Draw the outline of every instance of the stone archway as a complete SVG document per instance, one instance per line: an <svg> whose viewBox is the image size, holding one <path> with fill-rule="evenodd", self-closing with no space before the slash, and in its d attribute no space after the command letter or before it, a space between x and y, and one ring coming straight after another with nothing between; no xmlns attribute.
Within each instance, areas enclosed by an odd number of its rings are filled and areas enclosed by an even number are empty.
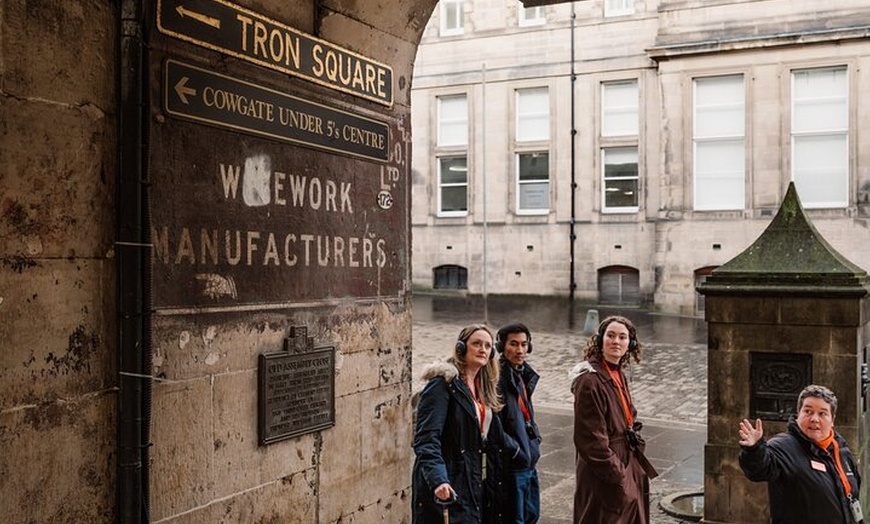
<svg viewBox="0 0 870 524"><path fill-rule="evenodd" d="M84 522L140 521L143 513L160 522L270 521L329 522L375 514L393 522L408 521L407 492L410 482L410 340L408 210L409 87L417 42L436 2L254 1L184 3L170 0L124 0L114 3L42 1L4 6L2 18L0 201L0 306L3 355L0 365L0 439L12 452L0 459L0 490L11 521ZM279 385L300 389L299 377L266 372L260 358L285 351L292 365L306 364L335 378L331 398L309 389L307 408L323 416L321 401L333 401L326 424L292 418L290 430L263 418L264 394L280 404ZM314 76L288 71L297 44L320 53ZM304 352L329 347L334 358L325 368ZM391 69L389 90L379 85L379 67Z"/></svg>

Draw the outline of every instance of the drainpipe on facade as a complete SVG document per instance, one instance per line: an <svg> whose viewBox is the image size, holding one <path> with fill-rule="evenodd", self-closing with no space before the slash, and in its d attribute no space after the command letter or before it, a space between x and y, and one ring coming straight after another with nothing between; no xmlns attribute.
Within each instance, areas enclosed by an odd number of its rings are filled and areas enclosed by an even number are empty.
<svg viewBox="0 0 870 524"><path fill-rule="evenodd" d="M482 123L482 137L481 144L482 152L482 181L483 189L482 193L483 205L483 292L484 313L483 318L484 323L488 323L488 283L487 279L488 265L488 241L487 192L486 141L486 123L487 119L486 106L486 65L484 62L481 67L481 88L482 112L483 116Z"/></svg>
<svg viewBox="0 0 870 524"><path fill-rule="evenodd" d="M143 0L120 0L118 20L117 76L118 110L118 146L116 224L117 238L115 244L118 300L119 388L117 428L117 489L116 494L117 522L124 524L146 524L149 520L149 461L151 384L147 273L151 254L147 229L146 132L147 55L144 39L145 17Z"/></svg>
<svg viewBox="0 0 870 524"><path fill-rule="evenodd" d="M570 240L570 266L569 301L573 305L575 297L575 291L577 286L575 278L575 259L576 237L575 227L576 217L576 191L577 185L575 177L576 135L577 133L575 119L575 96L577 76L575 70L575 5L572 1L571 6L570 45L570 58L571 66L570 81L571 93L570 100L571 122L571 203L570 232L569 236Z"/></svg>

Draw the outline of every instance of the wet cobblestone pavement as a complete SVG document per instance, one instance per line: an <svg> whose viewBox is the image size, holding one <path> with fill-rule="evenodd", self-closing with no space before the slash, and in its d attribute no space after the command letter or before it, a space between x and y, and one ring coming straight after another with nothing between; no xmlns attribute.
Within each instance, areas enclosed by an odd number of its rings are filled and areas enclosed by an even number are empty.
<svg viewBox="0 0 870 524"><path fill-rule="evenodd" d="M666 341L670 332L661 325L674 321L673 317L650 318L650 314L636 310L623 313L638 325L639 339L643 345L642 362L631 366L627 373L639 418L645 425L644 434L648 444L648 454L661 475L651 482L652 524L676 524L688 522L667 514L657 505L661 498L675 493L701 490L703 483L703 446L706 440L707 378L707 352L702 333L673 330L674 342ZM487 324L494 327L518 319L525 320L532 332L535 347L528 361L541 376L534 399L543 436L542 457L538 467L542 485L542 524L570 524L574 484L573 467L574 455L572 438L573 418L573 401L567 372L581 358L580 351L587 338L583 333L583 324L567 327L556 322L526 320L522 310L513 309L511 317L493 318ZM412 369L415 391L421 388L420 374L426 365L448 356L462 327L480 320L470 312L453 307L446 315L433 314L425 298L419 301L415 298Z"/></svg>

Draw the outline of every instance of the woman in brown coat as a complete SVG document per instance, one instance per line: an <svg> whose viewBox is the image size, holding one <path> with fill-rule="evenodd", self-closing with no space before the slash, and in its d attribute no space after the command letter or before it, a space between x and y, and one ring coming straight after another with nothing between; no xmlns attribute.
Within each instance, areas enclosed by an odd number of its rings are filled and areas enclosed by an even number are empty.
<svg viewBox="0 0 870 524"><path fill-rule="evenodd" d="M658 474L644 455L645 444L639 433L642 424L636 421L636 413L622 368L632 356L639 363L641 347L637 340L635 327L628 318L612 316L602 321L597 332L588 340L585 352L586 361L579 363L571 372L573 379L571 388L574 396L574 441L576 452L576 481L573 524L649 524L649 480Z"/></svg>

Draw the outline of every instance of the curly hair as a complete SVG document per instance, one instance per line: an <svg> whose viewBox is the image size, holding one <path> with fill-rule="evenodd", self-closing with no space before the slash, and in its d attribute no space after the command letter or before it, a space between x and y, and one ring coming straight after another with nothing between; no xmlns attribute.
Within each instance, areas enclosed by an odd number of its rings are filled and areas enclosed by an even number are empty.
<svg viewBox="0 0 870 524"><path fill-rule="evenodd" d="M620 323L626 327L629 333L630 340L634 341L634 347L629 346L629 350L623 356L620 361L620 366L625 366L631 357L638 364L641 360L641 353L642 345L637 338L637 330L635 326L628 318L622 316L614 315L605 318L600 324L596 332L587 340L584 352L584 358L588 360L593 357L599 360L604 360L603 349L599 346L599 339L603 342L603 338L608 326L614 322Z"/></svg>
<svg viewBox="0 0 870 524"><path fill-rule="evenodd" d="M499 411L503 406L497 387L499 377L500 367L497 360L493 358L491 353L486 365L481 368L478 373L479 381L479 392L484 403L494 411ZM460 342L466 343L475 332L484 331L493 339L492 331L485 324L473 324L463 328L460 332L453 351L453 363L464 378L466 367L466 360L467 350L459 354ZM490 351L494 353L495 349L491 347Z"/></svg>

